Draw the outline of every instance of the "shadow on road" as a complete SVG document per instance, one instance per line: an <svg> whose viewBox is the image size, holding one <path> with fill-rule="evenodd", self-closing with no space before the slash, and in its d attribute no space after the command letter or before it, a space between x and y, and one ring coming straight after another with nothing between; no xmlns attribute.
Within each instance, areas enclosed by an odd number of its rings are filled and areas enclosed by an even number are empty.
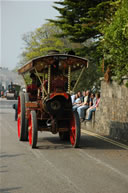
<svg viewBox="0 0 128 193"><path fill-rule="evenodd" d="M7 168L7 166L0 166L0 168Z"/></svg>
<svg viewBox="0 0 128 193"><path fill-rule="evenodd" d="M59 136L52 136L50 137L39 138L38 140L38 142L37 146L38 144L38 149L44 149L48 150L48 149L52 150L53 148L53 150L58 149L65 149L72 148L72 147L69 141L64 141L60 140Z"/></svg>
<svg viewBox="0 0 128 193"><path fill-rule="evenodd" d="M5 170L4 171L0 171L0 173L7 173L9 171Z"/></svg>
<svg viewBox="0 0 128 193"><path fill-rule="evenodd" d="M106 141L104 141L95 137L87 135L86 136L84 135L82 136L81 137L81 141L80 148L82 149L86 148L84 149L95 149L104 150L102 149L108 150L106 149L111 150L111 149L114 150L126 150L120 147L110 143Z"/></svg>
<svg viewBox="0 0 128 193"><path fill-rule="evenodd" d="M4 154L0 154L0 158L10 158L20 156L25 154L10 154L2 153Z"/></svg>
<svg viewBox="0 0 128 193"><path fill-rule="evenodd" d="M80 143L80 147L78 148L83 149L93 149L104 150L102 149L108 150L106 149L111 150L126 150L120 147L110 143L97 138L92 136L86 135L82 135L81 138ZM45 150L51 149L49 150L54 149L52 150L59 149L67 149L72 148L72 146L70 142L71 141L61 141L59 138L59 136L54 136L52 137L52 136L50 137L38 138L38 142L37 147L39 149L47 149Z"/></svg>
<svg viewBox="0 0 128 193"><path fill-rule="evenodd" d="M15 191L21 189L21 187L13 187L11 188L0 188L0 192L3 193L12 193L13 189Z"/></svg>

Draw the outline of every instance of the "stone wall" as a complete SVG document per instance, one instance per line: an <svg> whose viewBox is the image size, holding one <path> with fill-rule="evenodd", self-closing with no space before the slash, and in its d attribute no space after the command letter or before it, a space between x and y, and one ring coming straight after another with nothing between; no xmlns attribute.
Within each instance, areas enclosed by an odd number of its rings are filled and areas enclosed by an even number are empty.
<svg viewBox="0 0 128 193"><path fill-rule="evenodd" d="M93 114L93 117L91 122L84 122L81 126L87 129L92 130L98 133L109 136L112 138L120 139L123 140L128 141L128 89L125 85L124 82L122 85L118 85L115 81L113 81L110 83L108 83L103 80L101 82L101 98L99 108L97 109L95 114Z"/></svg>

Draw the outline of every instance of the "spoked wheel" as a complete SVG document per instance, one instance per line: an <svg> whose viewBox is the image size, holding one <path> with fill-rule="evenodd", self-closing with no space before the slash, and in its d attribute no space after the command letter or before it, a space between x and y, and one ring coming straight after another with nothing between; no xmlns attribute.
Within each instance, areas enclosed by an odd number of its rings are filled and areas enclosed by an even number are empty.
<svg viewBox="0 0 128 193"><path fill-rule="evenodd" d="M25 139L25 102L24 93L21 92L18 98L18 109L17 113L18 113L17 125L18 131L18 137L20 141L24 141Z"/></svg>
<svg viewBox="0 0 128 193"><path fill-rule="evenodd" d="M25 116L25 138L27 142L28 140L28 120ZM27 93L24 94L25 98L25 103L29 102L29 94Z"/></svg>
<svg viewBox="0 0 128 193"><path fill-rule="evenodd" d="M37 124L36 112L35 111L31 111L31 113L29 119L29 129L28 133L29 137L29 144L33 147L31 148L36 148L37 140L38 137Z"/></svg>
<svg viewBox="0 0 128 193"><path fill-rule="evenodd" d="M80 141L81 130L80 129L80 121L79 116L76 110L75 112L73 112L71 121L70 122L70 141L73 147L75 148L79 147Z"/></svg>

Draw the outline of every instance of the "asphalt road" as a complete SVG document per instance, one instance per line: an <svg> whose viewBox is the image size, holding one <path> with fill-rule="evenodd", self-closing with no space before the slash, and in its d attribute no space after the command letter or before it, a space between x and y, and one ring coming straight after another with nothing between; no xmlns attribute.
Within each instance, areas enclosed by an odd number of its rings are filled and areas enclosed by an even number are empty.
<svg viewBox="0 0 128 193"><path fill-rule="evenodd" d="M14 109L12 109L12 104L16 101L8 101L5 99L0 99L0 192L3 193L128 193L128 150L122 148L118 146L89 135L82 133L80 148L74 150L69 143L60 142L58 135L52 135L51 133L43 132L39 132L38 143L37 142L38 149L32 149L27 142L19 142L17 135L17 125L15 120L14 122Z"/></svg>

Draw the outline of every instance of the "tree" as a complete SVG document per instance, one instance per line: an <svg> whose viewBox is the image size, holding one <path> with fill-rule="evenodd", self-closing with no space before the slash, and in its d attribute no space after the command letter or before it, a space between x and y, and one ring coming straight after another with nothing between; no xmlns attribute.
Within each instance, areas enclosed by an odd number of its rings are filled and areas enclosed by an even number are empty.
<svg viewBox="0 0 128 193"><path fill-rule="evenodd" d="M65 52L67 50L72 48L75 44L71 44L67 38L58 38L54 35L61 33L61 29L53 24L54 23L47 23L43 25L35 30L35 31L24 34L22 39L23 39L25 46L25 47L21 55L20 65L22 65L26 63L28 61L34 58L40 56L45 55L47 54L49 50L57 50L61 52Z"/></svg>
<svg viewBox="0 0 128 193"><path fill-rule="evenodd" d="M62 33L58 35L62 37L69 37L70 39L71 40L75 42L80 42L82 43L86 41L87 39L92 38L96 38L101 35L101 33L97 27L97 26L99 23L99 18L97 12L100 8L100 14L106 16L105 13L109 13L109 11L106 12L106 9L109 9L109 4L110 0L85 0L63 0L65 1L55 2L55 4L62 6L60 7L54 6L55 9L59 11L60 15L59 17L58 15L58 20L49 20L57 25L62 29ZM91 13L94 12L96 17L97 18L91 17L95 15ZM111 0L112 3L115 0ZM97 6L97 10L96 8Z"/></svg>
<svg viewBox="0 0 128 193"><path fill-rule="evenodd" d="M106 65L111 67L112 73L112 74L116 76L119 82L121 82L121 78L124 76L128 76L128 2L127 0L123 0L121 1L117 1L119 6L117 10L111 19L111 23L108 25L106 25L104 29L102 29L100 30L104 32L104 38L101 45L103 49L104 53L103 52L105 59Z"/></svg>
<svg viewBox="0 0 128 193"><path fill-rule="evenodd" d="M109 66L111 66L112 72L115 75L120 79L123 76L128 74L128 68L127 59L128 61L127 52L128 54L127 42L128 16L127 18L128 12L128 0L98 0L94 1L88 0L81 1L69 0L65 0L60 2L56 2L54 3L62 6L60 7L55 6L53 7L59 11L60 15L56 21L51 20L56 24L61 27L62 31L61 36L70 37L71 41L80 42L84 44L84 48L81 49L76 52L84 55L88 55L89 61L91 58L91 61L102 65L104 56L105 66L105 70ZM87 41L92 40L91 46L87 47ZM92 63L91 64L92 66L96 66ZM93 57L96 57L95 61Z"/></svg>
<svg viewBox="0 0 128 193"><path fill-rule="evenodd" d="M85 89L92 88L95 83L99 84L99 78L102 74L101 70L100 72L100 67L98 67L99 63L102 63L102 60L103 54L97 50L97 49L99 38L102 34L97 27L99 24L99 20L92 16L91 9L95 9L95 7L101 3L106 2L108 1L98 0L93 1L89 0L78 0L80 1L72 0L65 0L62 2L55 2L55 4L60 5L62 6L60 7L54 6L54 8L58 10L60 14L60 15L57 20L49 20L59 26L62 30L62 31L59 35L59 37L66 37L70 39L71 41L76 42L80 42L82 46L80 47L82 48L75 49L76 54L80 56L85 57L90 60L89 61L89 67L87 71L85 71L83 78L80 84L78 89Z"/></svg>

